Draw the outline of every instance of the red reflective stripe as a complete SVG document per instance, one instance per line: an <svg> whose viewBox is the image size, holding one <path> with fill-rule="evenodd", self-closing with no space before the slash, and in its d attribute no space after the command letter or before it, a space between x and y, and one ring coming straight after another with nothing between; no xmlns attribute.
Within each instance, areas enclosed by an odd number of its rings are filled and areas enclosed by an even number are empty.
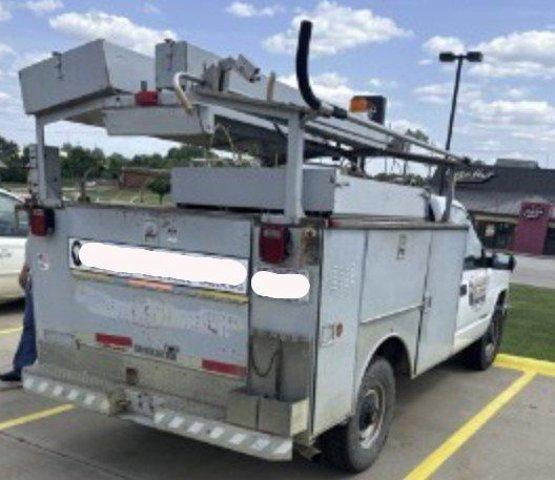
<svg viewBox="0 0 555 480"><path fill-rule="evenodd" d="M97 342L102 344L115 346L130 347L132 346L132 338L101 333L96 333L95 336Z"/></svg>
<svg viewBox="0 0 555 480"><path fill-rule="evenodd" d="M134 279L130 280L127 280L127 284L131 286L136 287L148 288L161 291L165 291L169 292L173 291L173 286L169 284L161 283L162 282L144 280L138 279Z"/></svg>
<svg viewBox="0 0 555 480"><path fill-rule="evenodd" d="M225 363L212 360L208 360L202 359L202 369L213 372L236 376L246 377L247 373L247 369L243 366Z"/></svg>

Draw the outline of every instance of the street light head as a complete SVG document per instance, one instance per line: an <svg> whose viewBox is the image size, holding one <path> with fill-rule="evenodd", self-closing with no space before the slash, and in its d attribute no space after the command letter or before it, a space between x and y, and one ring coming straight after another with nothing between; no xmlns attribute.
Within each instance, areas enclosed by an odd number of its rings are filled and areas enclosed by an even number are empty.
<svg viewBox="0 0 555 480"><path fill-rule="evenodd" d="M457 57L456 56L453 52L442 52L439 54L439 58L440 62L445 63L450 63L455 61Z"/></svg>
<svg viewBox="0 0 555 480"><path fill-rule="evenodd" d="M479 51L469 51L466 55L466 59L470 62L477 63L482 62L483 58L483 53Z"/></svg>

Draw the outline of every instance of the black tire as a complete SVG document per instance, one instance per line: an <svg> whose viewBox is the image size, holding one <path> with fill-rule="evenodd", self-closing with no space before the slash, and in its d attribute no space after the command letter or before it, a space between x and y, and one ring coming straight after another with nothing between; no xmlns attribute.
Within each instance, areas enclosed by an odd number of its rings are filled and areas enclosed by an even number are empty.
<svg viewBox="0 0 555 480"><path fill-rule="evenodd" d="M354 473L363 471L370 467L377 458L385 443L390 430L394 411L396 391L394 371L389 362L383 358L378 357L369 366L363 379L359 390L355 414L346 424L335 427L322 435L320 445L324 457L331 465L342 470Z"/></svg>
<svg viewBox="0 0 555 480"><path fill-rule="evenodd" d="M499 351L502 339L503 326L505 317L503 305L497 304L489 326L483 337L471 345L464 351L463 358L465 364L468 368L479 371L487 370L493 363Z"/></svg>

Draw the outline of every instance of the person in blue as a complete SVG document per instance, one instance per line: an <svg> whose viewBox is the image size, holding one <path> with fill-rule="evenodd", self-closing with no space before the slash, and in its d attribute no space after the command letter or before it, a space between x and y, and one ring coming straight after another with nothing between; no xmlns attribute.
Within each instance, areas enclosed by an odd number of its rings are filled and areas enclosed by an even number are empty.
<svg viewBox="0 0 555 480"><path fill-rule="evenodd" d="M0 375L0 380L6 382L20 382L22 369L33 364L36 360L37 356L35 326L33 305L32 284L29 265L27 260L19 276L19 282L21 286L25 291L25 307L23 319L23 329L19 344L13 360L13 368L10 372Z"/></svg>

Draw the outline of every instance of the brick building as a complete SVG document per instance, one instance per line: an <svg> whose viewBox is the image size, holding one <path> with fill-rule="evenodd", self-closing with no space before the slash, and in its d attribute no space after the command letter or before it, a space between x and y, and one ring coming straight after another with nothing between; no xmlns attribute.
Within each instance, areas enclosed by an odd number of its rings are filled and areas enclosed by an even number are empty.
<svg viewBox="0 0 555 480"><path fill-rule="evenodd" d="M120 176L119 183L122 188L142 188L147 186L149 182L159 177L169 175L169 170L139 167L123 167Z"/></svg>
<svg viewBox="0 0 555 480"><path fill-rule="evenodd" d="M481 166L472 170L460 172L457 184L456 198L464 204L474 217L478 233L487 248L503 249L522 253L555 255L555 169L541 169L535 162L500 160L493 166Z"/></svg>

